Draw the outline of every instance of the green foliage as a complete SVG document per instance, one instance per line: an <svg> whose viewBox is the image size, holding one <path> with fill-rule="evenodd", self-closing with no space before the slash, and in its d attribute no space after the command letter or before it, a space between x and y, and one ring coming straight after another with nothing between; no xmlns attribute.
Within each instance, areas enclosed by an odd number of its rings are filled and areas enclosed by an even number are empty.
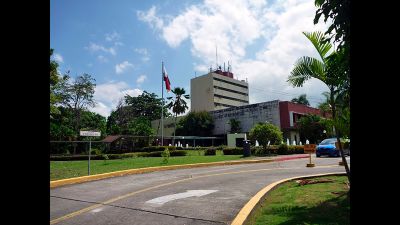
<svg viewBox="0 0 400 225"><path fill-rule="evenodd" d="M185 117L180 120L177 127L176 132L177 135L188 136L210 136L214 127L214 122L213 118L209 113L205 111L200 111L202 112L189 112Z"/></svg>
<svg viewBox="0 0 400 225"><path fill-rule="evenodd" d="M50 49L50 117L51 119L53 115L58 114L60 113L55 105L61 101L61 97L57 94L57 90L59 81L58 64L56 61L51 59L54 50L52 49Z"/></svg>
<svg viewBox="0 0 400 225"><path fill-rule="evenodd" d="M348 47L350 43L350 0L316 0L315 4L318 8L314 20L314 24L318 23L321 16L324 15L324 22L326 23L329 17L332 21L332 22L325 34L331 36L328 36L327 41L331 41L332 38L334 41L339 43L338 47L339 49Z"/></svg>
<svg viewBox="0 0 400 225"><path fill-rule="evenodd" d="M210 149L206 149L204 152L204 154L205 156L216 155L216 149L212 148L208 148Z"/></svg>
<svg viewBox="0 0 400 225"><path fill-rule="evenodd" d="M243 155L243 148L235 147L237 148L225 148L222 150L224 155Z"/></svg>
<svg viewBox="0 0 400 225"><path fill-rule="evenodd" d="M230 119L229 123L231 128L230 131L230 133L240 133L241 131L241 126L240 121L239 121L235 119Z"/></svg>
<svg viewBox="0 0 400 225"><path fill-rule="evenodd" d="M296 123L296 125L300 133L301 139L304 143L306 139L310 141L310 143L316 143L321 140L325 138L323 131L327 129L327 127L324 127L324 123L320 123L321 119L321 117L317 115L308 114L300 118Z"/></svg>
<svg viewBox="0 0 400 225"><path fill-rule="evenodd" d="M128 134L136 136L150 136L154 134L154 131L151 126L151 122L146 118L141 116L141 117L136 118L129 122L128 125ZM136 144L139 146L148 146L151 141L152 143L152 138L145 138L143 139L139 139L138 143Z"/></svg>
<svg viewBox="0 0 400 225"><path fill-rule="evenodd" d="M168 161L170 156L170 152L167 147L161 154L161 155L163 158L163 163L168 163Z"/></svg>
<svg viewBox="0 0 400 225"><path fill-rule="evenodd" d="M187 151L183 150L176 150L174 151L170 151L170 156L186 156L188 154Z"/></svg>
<svg viewBox="0 0 400 225"><path fill-rule="evenodd" d="M134 97L127 95L124 97L124 101L120 100L115 110L113 110L107 120L107 133L115 135L118 134L130 134L132 131L130 126L133 121L139 118L139 120L145 120L149 121L149 125L151 128L151 121L160 118L162 107L162 99L155 94L144 91L140 96ZM165 105L163 112L165 118L171 115L168 111L167 107ZM143 133L150 133L150 131L147 127ZM139 131L135 131L136 133L140 133Z"/></svg>
<svg viewBox="0 0 400 225"><path fill-rule="evenodd" d="M293 98L291 101L291 102L305 105L310 106L310 104L307 98L306 99L306 94L303 94L301 95L297 98Z"/></svg>
<svg viewBox="0 0 400 225"><path fill-rule="evenodd" d="M264 123L258 123L251 129L249 137L253 144L257 140L266 150L267 146L269 140L271 144L278 144L282 142L283 138L282 133L278 127L270 123L262 124Z"/></svg>
<svg viewBox="0 0 400 225"><path fill-rule="evenodd" d="M189 99L189 95L185 94L186 93L184 89L184 88L175 87L175 88L171 90L175 95L175 99L172 98L174 97L168 97L167 99L171 101L167 104L167 105L168 108L173 110L172 111L175 115L174 124L174 128L172 144L174 145L175 141L176 124L177 116L180 114L185 113L185 112L188 108L187 104L185 100L185 99Z"/></svg>
<svg viewBox="0 0 400 225"><path fill-rule="evenodd" d="M105 165L107 165L107 160L109 160L109 158L107 154L103 154L104 164Z"/></svg>
<svg viewBox="0 0 400 225"><path fill-rule="evenodd" d="M166 149L171 150L173 149L169 149L167 146L151 146L147 147L143 147L145 148L141 149L145 152L149 152L160 151L164 151Z"/></svg>

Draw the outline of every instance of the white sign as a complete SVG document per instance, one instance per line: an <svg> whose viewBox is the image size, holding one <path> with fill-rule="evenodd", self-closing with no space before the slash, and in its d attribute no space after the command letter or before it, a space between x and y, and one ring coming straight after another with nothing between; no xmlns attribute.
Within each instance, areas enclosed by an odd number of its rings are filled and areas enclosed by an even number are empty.
<svg viewBox="0 0 400 225"><path fill-rule="evenodd" d="M219 191L217 190L188 190L188 191L181 193L169 195L164 196L149 200L145 203L150 203L155 204L162 205L167 202L174 200L186 198L191 197L195 197L193 196L199 197L201 196L210 194Z"/></svg>
<svg viewBox="0 0 400 225"><path fill-rule="evenodd" d="M101 132L91 131L80 131L80 136L90 136L99 137L101 136Z"/></svg>

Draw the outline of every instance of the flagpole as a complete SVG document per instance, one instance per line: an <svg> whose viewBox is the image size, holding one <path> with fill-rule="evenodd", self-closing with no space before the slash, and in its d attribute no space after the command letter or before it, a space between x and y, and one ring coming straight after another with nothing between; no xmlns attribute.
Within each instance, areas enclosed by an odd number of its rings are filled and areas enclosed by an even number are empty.
<svg viewBox="0 0 400 225"><path fill-rule="evenodd" d="M161 131L162 135L161 140L161 146L165 146L163 144L163 127L164 129L163 122L163 109L164 105L163 90L164 73L164 71L163 60L162 63L162 77L161 82L162 80L161 84L162 82L162 103L161 118Z"/></svg>

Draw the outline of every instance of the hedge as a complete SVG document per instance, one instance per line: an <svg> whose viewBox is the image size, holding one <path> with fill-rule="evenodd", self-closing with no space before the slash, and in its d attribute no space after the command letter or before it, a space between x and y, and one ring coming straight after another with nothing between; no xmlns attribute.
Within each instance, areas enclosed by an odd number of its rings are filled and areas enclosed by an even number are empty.
<svg viewBox="0 0 400 225"><path fill-rule="evenodd" d="M223 149L223 154L226 155L243 155L243 148L235 147L237 148L227 148Z"/></svg>
<svg viewBox="0 0 400 225"><path fill-rule="evenodd" d="M211 149L206 149L204 153L205 156L212 155L216 155L216 150L213 148L209 148Z"/></svg>

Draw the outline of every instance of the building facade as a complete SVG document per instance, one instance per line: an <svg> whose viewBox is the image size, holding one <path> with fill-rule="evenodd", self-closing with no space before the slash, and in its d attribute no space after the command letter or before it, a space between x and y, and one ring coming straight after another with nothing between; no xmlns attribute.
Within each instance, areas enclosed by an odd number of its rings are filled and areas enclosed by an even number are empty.
<svg viewBox="0 0 400 225"><path fill-rule="evenodd" d="M323 116L320 110L312 107L287 101L274 100L272 101L233 107L217 110L209 111L214 120L214 127L213 132L208 136L224 136L231 131L230 120L234 119L240 122L241 133L247 133L258 123L263 123L268 122L280 128L283 133L284 140L289 140L292 145L294 140L297 144L300 142L300 135L296 127L296 122L303 116L309 114ZM164 136L170 136L173 134L173 118L168 118L164 120ZM156 120L152 122L152 128L158 130L157 134L160 135L159 120ZM182 117L178 117L178 122Z"/></svg>
<svg viewBox="0 0 400 225"><path fill-rule="evenodd" d="M233 74L230 72L223 71L219 69L204 75L191 79L191 111L211 111L223 109L231 107L247 105L249 104L249 89L248 84L245 80L240 81L233 78Z"/></svg>

